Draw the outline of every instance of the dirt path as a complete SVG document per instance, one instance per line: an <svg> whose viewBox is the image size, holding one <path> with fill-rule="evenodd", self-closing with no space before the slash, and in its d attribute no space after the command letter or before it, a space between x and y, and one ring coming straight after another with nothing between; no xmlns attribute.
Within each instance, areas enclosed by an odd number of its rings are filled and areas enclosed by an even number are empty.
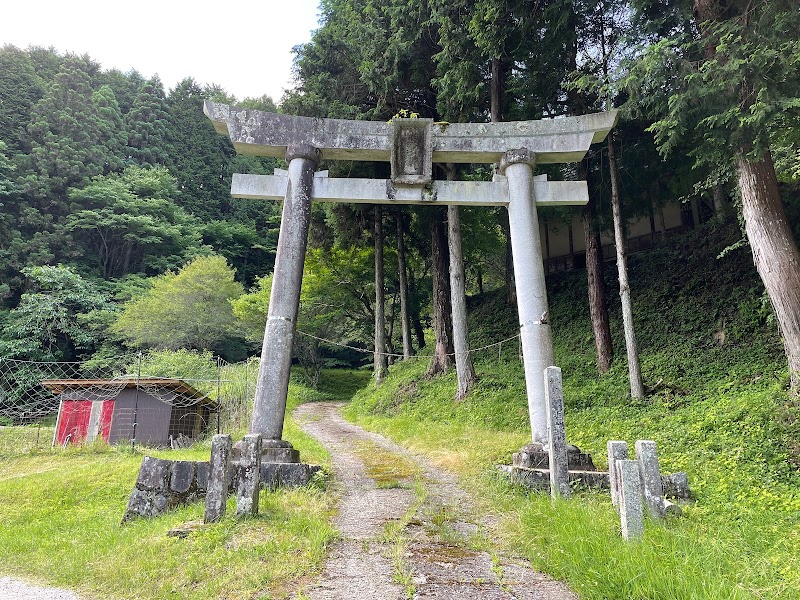
<svg viewBox="0 0 800 600"><path fill-rule="evenodd" d="M497 555L485 535L491 516L477 517L473 504L451 475L437 468L380 435L368 432L344 420L339 413L340 403L311 403L300 406L294 413L303 430L318 439L331 454L336 478L343 495L337 523L343 539L333 548L320 579L302 593L311 600L328 600L349 598L404 599L569 600L577 599L564 584L552 581L523 563ZM394 478L381 476L393 465L414 465L415 475Z"/></svg>
<svg viewBox="0 0 800 600"><path fill-rule="evenodd" d="M8 577L0 577L0 600L78 600L78 596L74 593L68 590L50 587L40 587L18 580Z"/></svg>

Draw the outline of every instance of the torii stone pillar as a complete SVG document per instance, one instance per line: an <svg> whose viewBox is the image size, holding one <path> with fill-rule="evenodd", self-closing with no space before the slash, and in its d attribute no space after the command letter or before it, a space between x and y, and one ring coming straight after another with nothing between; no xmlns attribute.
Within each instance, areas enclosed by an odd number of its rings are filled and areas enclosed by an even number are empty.
<svg viewBox="0 0 800 600"><path fill-rule="evenodd" d="M219 133L228 134L238 153L286 158L290 161L288 176L233 175L232 193L235 197L285 199L267 328L264 343L251 430L280 448L292 347L308 229L310 201L397 204L450 204L508 206L529 410L533 442L547 443L546 411L543 372L554 363L536 204L585 204L588 200L587 182L549 182L532 174L535 164L581 161L591 144L602 141L616 122L616 112L538 121L459 124L434 123L429 119L399 119L390 123L294 117L206 102L204 109ZM339 160L392 161L391 180L335 179L312 175L318 159ZM431 163L500 163L505 176L491 182L431 181Z"/></svg>
<svg viewBox="0 0 800 600"><path fill-rule="evenodd" d="M547 444L546 395L542 380L545 369L554 365L552 337L549 323L547 294L534 187L533 170L536 159L535 155L525 149L506 152L499 164L508 181L509 197L508 211L518 310L530 423L534 442Z"/></svg>
<svg viewBox="0 0 800 600"><path fill-rule="evenodd" d="M321 155L319 150L309 144L297 144L288 147L285 158L288 164L288 181L283 209L266 326L256 388L250 431L254 433L261 433L266 440L281 440L286 406L294 337L310 220L313 176Z"/></svg>

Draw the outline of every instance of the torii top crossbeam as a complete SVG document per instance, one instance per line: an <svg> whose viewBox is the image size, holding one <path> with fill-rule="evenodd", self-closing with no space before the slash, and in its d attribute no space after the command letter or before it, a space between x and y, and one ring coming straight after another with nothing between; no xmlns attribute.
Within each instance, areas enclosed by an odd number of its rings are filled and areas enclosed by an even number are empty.
<svg viewBox="0 0 800 600"><path fill-rule="evenodd" d="M297 143L309 144L321 150L322 160L390 161L393 123L291 116L235 107L206 100L204 110L219 134L228 135L239 154L284 158L288 146ZM506 151L524 148L536 155L538 163L560 163L581 161L592 144L603 140L616 123L617 111L579 116L529 121L486 123L435 123L428 119L412 119L421 123L430 124L432 137L432 162L437 163L499 163Z"/></svg>

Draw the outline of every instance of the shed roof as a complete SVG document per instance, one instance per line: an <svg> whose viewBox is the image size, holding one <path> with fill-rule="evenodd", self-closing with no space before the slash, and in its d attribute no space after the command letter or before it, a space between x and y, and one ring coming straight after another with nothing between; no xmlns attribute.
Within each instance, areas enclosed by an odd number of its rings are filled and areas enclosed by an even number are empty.
<svg viewBox="0 0 800 600"><path fill-rule="evenodd" d="M76 391L107 386L112 386L119 389L127 389L136 388L137 385L150 387L155 386L163 390L168 390L181 395L187 399L192 399L198 402L216 408L217 403L182 379L162 378L117 378L115 379L56 379L42 380L40 384L55 394L59 394L69 391Z"/></svg>

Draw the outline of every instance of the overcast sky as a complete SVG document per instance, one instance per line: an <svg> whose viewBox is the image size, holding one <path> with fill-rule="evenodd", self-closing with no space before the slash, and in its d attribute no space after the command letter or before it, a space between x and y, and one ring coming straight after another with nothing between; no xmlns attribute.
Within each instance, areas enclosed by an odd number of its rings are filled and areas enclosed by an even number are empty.
<svg viewBox="0 0 800 600"><path fill-rule="evenodd" d="M114 68L126 72L134 68L147 78L157 73L168 90L189 75L202 84L217 83L240 99L268 94L279 102L283 89L290 87L292 47L310 40L311 31L317 27L318 0L239 0L209 3L178 0L136 0L129 2L110 0L7 0L0 12L0 45L11 44L24 49L30 45L53 46L60 53L88 54L102 65L103 70Z"/></svg>

